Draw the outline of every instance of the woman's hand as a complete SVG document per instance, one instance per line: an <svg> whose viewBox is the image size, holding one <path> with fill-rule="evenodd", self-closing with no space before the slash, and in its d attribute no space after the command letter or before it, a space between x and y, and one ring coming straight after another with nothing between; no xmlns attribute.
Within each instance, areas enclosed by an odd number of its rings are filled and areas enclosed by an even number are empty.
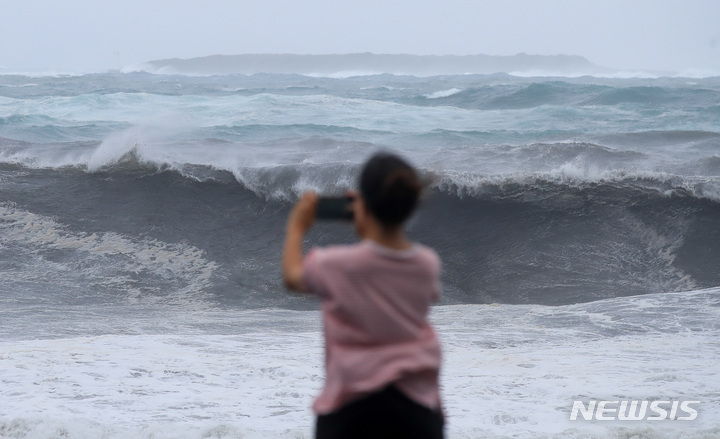
<svg viewBox="0 0 720 439"><path fill-rule="evenodd" d="M303 234L313 226L315 220L318 197L315 192L305 192L293 208L290 214L287 225L288 231L292 229Z"/></svg>
<svg viewBox="0 0 720 439"><path fill-rule="evenodd" d="M306 290L305 286L302 281L303 255L302 252L302 243L305 233L314 225L318 197L316 193L312 192L306 192L296 204L293 208L288 218L283 256L283 277L286 288L291 290L301 292Z"/></svg>

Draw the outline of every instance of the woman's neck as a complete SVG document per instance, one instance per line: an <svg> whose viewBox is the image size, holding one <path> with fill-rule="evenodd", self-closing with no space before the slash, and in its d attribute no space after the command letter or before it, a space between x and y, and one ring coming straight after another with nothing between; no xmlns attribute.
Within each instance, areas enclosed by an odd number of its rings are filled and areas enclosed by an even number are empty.
<svg viewBox="0 0 720 439"><path fill-rule="evenodd" d="M397 250L404 250L412 247L412 243L405 237L404 229L402 225L390 228L386 228L378 224L374 227L369 227L364 237L365 239L369 239L382 246Z"/></svg>

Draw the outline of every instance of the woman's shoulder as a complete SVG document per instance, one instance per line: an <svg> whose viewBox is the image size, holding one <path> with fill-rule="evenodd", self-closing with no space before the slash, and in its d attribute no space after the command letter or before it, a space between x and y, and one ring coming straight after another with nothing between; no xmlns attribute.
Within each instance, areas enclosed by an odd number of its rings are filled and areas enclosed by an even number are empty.
<svg viewBox="0 0 720 439"><path fill-rule="evenodd" d="M368 240L353 244L334 245L323 247L316 247L311 251L312 255L320 260L329 261L339 261L358 258L386 257L396 259L419 259L426 263L440 266L440 258L435 250L425 245L418 243L413 243L412 247L404 250L394 250Z"/></svg>
<svg viewBox="0 0 720 439"><path fill-rule="evenodd" d="M400 250L387 248L370 241L365 241L365 250L381 257L385 257L397 260L404 260L410 262L415 261L433 267L435 266L440 267L440 259L435 250L425 245L415 242L409 248Z"/></svg>
<svg viewBox="0 0 720 439"><path fill-rule="evenodd" d="M358 256L362 254L364 250L361 245L363 243L359 243L355 244L338 244L327 246L323 246L313 247L309 255L319 260L317 261L336 261Z"/></svg>

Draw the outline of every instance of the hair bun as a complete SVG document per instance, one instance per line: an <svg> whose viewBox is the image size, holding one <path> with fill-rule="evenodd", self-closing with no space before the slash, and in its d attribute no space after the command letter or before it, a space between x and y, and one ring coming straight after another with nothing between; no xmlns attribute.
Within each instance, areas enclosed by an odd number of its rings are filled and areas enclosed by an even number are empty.
<svg viewBox="0 0 720 439"><path fill-rule="evenodd" d="M360 183L361 194L371 214L383 224L393 226L404 222L414 211L422 189L422 185L414 169L406 162L396 155L384 153L380 153L372 157L366 164L361 174Z"/></svg>
<svg viewBox="0 0 720 439"><path fill-rule="evenodd" d="M416 174L412 169L402 168L401 169L397 169L389 174L386 179L383 186L383 193L387 196L393 198L411 197L420 192L421 187Z"/></svg>

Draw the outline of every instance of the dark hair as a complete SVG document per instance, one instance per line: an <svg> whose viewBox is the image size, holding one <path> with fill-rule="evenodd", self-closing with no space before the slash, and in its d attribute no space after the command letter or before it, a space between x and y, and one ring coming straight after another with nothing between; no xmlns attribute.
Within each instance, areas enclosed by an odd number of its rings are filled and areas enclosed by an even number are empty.
<svg viewBox="0 0 720 439"><path fill-rule="evenodd" d="M396 226L408 219L415 209L422 189L422 185L414 168L397 155L383 152L376 154L369 159L364 166L360 176L360 192L370 213L384 226Z"/></svg>

